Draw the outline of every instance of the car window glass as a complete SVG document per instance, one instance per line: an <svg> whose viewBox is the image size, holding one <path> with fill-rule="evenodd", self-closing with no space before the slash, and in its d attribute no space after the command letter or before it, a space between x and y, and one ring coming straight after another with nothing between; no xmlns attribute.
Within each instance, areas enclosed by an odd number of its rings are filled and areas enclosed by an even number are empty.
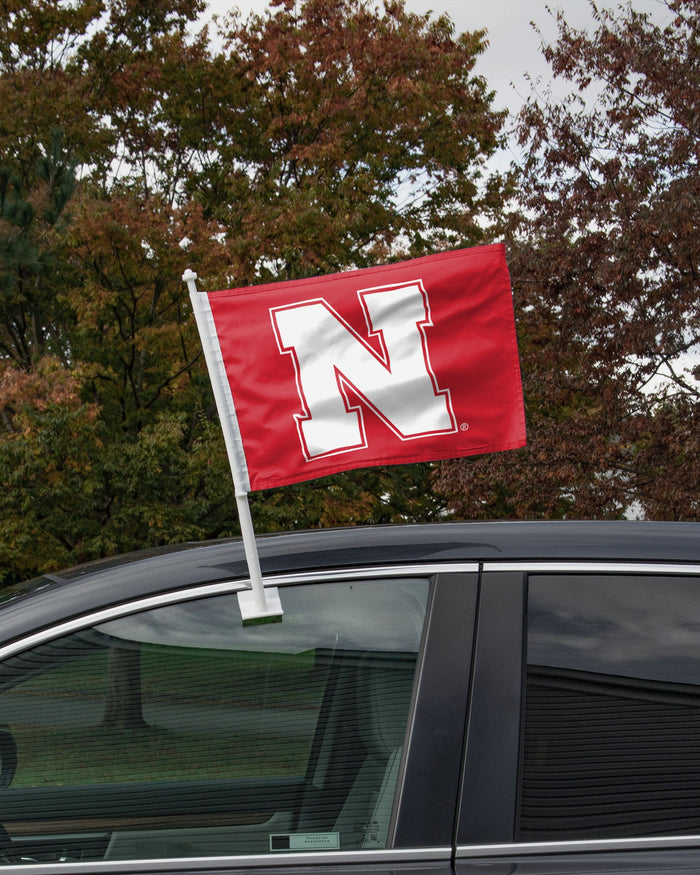
<svg viewBox="0 0 700 875"><path fill-rule="evenodd" d="M700 833L700 633L700 579L670 576L542 576L531 577L528 598L527 680L525 698L518 831L520 841L689 834Z"/></svg>
<svg viewBox="0 0 700 875"><path fill-rule="evenodd" d="M8 860L63 862L326 851L386 847L428 595L427 580L409 579L291 586L281 589L285 617L281 623L243 627L235 594L192 600L116 619L43 644L0 662L0 760L0 810L9 841Z"/></svg>

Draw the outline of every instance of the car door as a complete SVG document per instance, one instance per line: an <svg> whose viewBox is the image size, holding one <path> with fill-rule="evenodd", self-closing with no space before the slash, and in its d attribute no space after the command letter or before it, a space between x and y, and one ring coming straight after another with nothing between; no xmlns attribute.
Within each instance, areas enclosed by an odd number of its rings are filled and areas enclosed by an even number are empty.
<svg viewBox="0 0 700 875"><path fill-rule="evenodd" d="M541 875L545 873L644 872L700 872L700 569L691 565L616 563L545 563L486 565L482 576L477 640L456 860L457 875L512 872Z"/></svg>
<svg viewBox="0 0 700 875"><path fill-rule="evenodd" d="M5 864L27 871L80 865L81 871L204 871L212 867L257 868L369 866L373 869L450 868L468 690L477 582L476 568L412 567L276 577L284 612L282 623L243 626L237 600L240 582L221 582L142 597L45 628L0 649L0 716L8 749L5 789L0 789L1 855Z"/></svg>

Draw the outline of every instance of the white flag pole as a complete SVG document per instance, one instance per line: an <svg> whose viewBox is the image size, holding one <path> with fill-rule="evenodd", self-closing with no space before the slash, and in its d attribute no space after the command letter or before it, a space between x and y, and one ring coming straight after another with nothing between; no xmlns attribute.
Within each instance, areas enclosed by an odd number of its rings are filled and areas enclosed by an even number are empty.
<svg viewBox="0 0 700 875"><path fill-rule="evenodd" d="M183 281L187 284L219 415L232 474L239 519L251 586L251 592L239 592L239 603L244 624L281 620L283 612L277 589L264 589L248 496L250 486L245 455L232 394L226 373L223 357L208 296L198 291L196 285L197 274L188 268L182 276Z"/></svg>

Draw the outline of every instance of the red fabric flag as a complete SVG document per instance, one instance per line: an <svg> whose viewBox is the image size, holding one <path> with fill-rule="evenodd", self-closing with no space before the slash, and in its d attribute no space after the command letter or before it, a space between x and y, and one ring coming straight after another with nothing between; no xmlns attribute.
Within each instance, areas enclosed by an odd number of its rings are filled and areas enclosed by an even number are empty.
<svg viewBox="0 0 700 875"><path fill-rule="evenodd" d="M503 244L442 253L391 265L314 278L207 293L211 339L217 352L220 387L226 394L231 416L221 418L230 452L236 453L240 488L256 490L302 481L360 467L434 460L517 448L525 444L525 424L510 284Z"/></svg>

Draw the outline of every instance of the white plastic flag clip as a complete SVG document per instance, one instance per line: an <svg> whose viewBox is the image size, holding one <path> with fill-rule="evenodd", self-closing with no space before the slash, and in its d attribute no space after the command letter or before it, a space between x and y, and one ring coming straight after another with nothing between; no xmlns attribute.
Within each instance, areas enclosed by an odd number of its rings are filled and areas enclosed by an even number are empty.
<svg viewBox="0 0 700 875"><path fill-rule="evenodd" d="M249 483L248 472L233 398L227 376L215 323L207 293L198 292L196 285L197 274L188 268L182 276L183 281L187 284L219 415L232 474L240 524L251 588L238 593L238 599L243 625L282 621L283 611L277 588L264 588L248 499Z"/></svg>

